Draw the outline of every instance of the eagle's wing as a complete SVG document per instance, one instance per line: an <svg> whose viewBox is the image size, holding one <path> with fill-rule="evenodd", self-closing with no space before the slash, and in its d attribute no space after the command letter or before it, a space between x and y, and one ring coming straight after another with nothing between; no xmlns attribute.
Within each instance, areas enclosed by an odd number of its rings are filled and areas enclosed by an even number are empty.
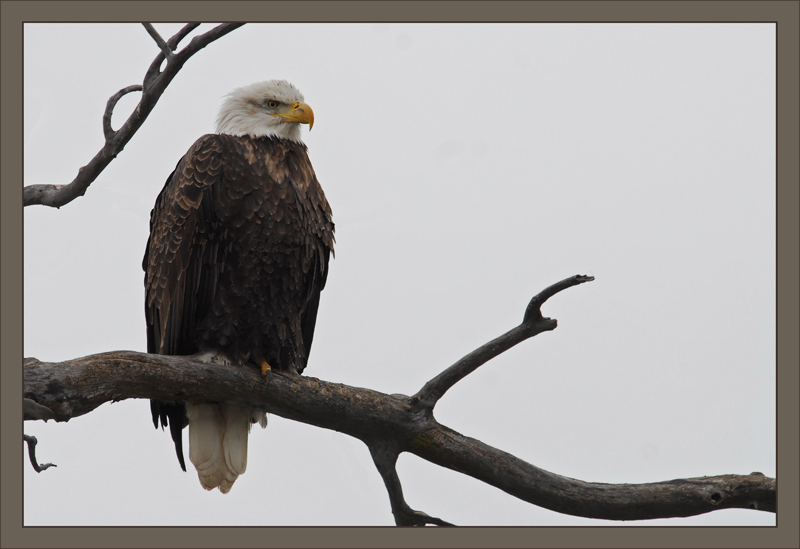
<svg viewBox="0 0 800 549"><path fill-rule="evenodd" d="M305 309L301 317L301 324L303 343L305 350L305 359L307 362L309 356L314 334L315 327L321 292L325 286L328 274L328 266L331 250L328 246L320 245L317 252L318 256L313 269L309 286L309 299ZM298 369L298 373L302 373L306 363L304 363Z"/></svg>
<svg viewBox="0 0 800 549"><path fill-rule="evenodd" d="M311 226L311 233L315 235L311 245L312 251L311 264L304 281L307 293L306 301L302 310L300 322L303 349L302 358L297 364L298 373L302 373L306 365L312 344L320 299L320 295L326 284L330 257L333 252L335 237L330 207L303 147L302 154L306 162L299 163L296 174L307 181L305 199L307 204L312 205L307 211L309 217L308 222Z"/></svg>
<svg viewBox="0 0 800 549"><path fill-rule="evenodd" d="M151 213L150 233L143 261L145 273L145 311L147 326L147 353L174 355L189 355L200 351L194 345L194 334L197 322L207 313L215 294L224 252L214 231L217 224L214 203L215 182L223 176L223 139L214 135L206 135L198 140L179 163L162 190ZM150 401L154 425L169 426L181 467L185 470L182 446L181 430L187 423L184 403Z"/></svg>

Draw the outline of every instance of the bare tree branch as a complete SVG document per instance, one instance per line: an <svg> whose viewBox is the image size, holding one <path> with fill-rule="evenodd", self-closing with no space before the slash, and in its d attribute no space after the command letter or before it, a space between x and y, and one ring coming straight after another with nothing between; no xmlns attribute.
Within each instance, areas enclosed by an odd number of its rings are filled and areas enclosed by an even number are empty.
<svg viewBox="0 0 800 549"><path fill-rule="evenodd" d="M56 467L54 463L38 464L37 459L35 453L35 448L38 442L36 437L23 434L24 441L27 443L30 462L36 472L39 473L51 467Z"/></svg>
<svg viewBox="0 0 800 549"><path fill-rule="evenodd" d="M132 85L121 90L114 94L108 101L103 117L103 129L105 138L107 141L112 139L116 133L111 126L111 120L113 113L113 111L117 103L124 95L137 91L142 91L142 85Z"/></svg>
<svg viewBox="0 0 800 549"><path fill-rule="evenodd" d="M189 58L209 44L243 25L243 23L220 24L204 34L194 37L186 47L168 58L165 52L174 50L181 39L200 24L188 24L166 42L166 50L162 48L148 70L141 86L129 86L119 91L110 98L103 118L104 146L88 164L79 169L78 174L72 182L66 185L28 185L23 190L23 206L44 205L58 208L83 195L91 184L108 165L123 149L144 122L169 84ZM117 102L124 94L139 90L144 90L139 103L122 127L116 131L112 130L110 122L112 111ZM167 64L163 71L158 70L166 58Z"/></svg>
<svg viewBox="0 0 800 549"><path fill-rule="evenodd" d="M397 526L424 526L430 524L438 526L454 526L454 525L435 517L430 516L420 511L413 510L405 501L400 480L396 470L396 463L399 453L394 444L387 440L369 442L369 448L374 462L383 479L389 495L392 512Z"/></svg>
<svg viewBox="0 0 800 549"><path fill-rule="evenodd" d="M157 78L162 74L161 67L166 57L161 56L157 56L151 64L144 76L143 83L145 89L149 89ZM177 33L167 41L166 45L170 51L174 51L180 41L187 35L200 25L197 23L192 23L185 26Z"/></svg>
<svg viewBox="0 0 800 549"><path fill-rule="evenodd" d="M532 325L542 320L541 306L551 297L560 292L574 286L595 280L593 276L581 275L575 275L554 284L546 288L531 299L524 315L523 324Z"/></svg>
<svg viewBox="0 0 800 549"><path fill-rule="evenodd" d="M443 372L428 382L417 394L412 397L412 406L419 410L426 410L430 413L435 405L445 392L462 379L490 360L521 342L543 332L553 330L558 326L556 321L542 316L540 308L545 301L557 293L571 287L594 280L594 276L576 275L550 286L532 298L527 308L521 324L462 358Z"/></svg>
<svg viewBox="0 0 800 549"><path fill-rule="evenodd" d="M589 518L612 520L641 520L661 518L694 516L719 509L736 508L776 512L776 480L756 472L746 475L727 475L673 480L646 484L608 484L587 482L557 475L534 466L514 456L442 426L419 434L411 443L410 452L431 462L486 482L524 501L561 513Z"/></svg>
<svg viewBox="0 0 800 549"><path fill-rule="evenodd" d="M160 35L150 23L143 23L143 25L152 38L154 39L161 50L165 57L169 61L174 57L174 53L172 48L165 43L163 39Z"/></svg>
<svg viewBox="0 0 800 549"><path fill-rule="evenodd" d="M431 462L481 480L527 502L562 513L591 518L615 520L636 520L696 515L720 509L739 508L776 512L776 481L759 473L695 478L645 484L606 484L585 482L544 471L512 455L456 432L435 421L430 409L438 398L428 398L429 406L420 405L422 398L393 395L277 371L268 388L259 370L234 365L208 364L190 358L121 351L95 355L59 363L44 363L32 358L24 360L24 397L49 410L57 421L65 421L92 411L105 402L139 398L167 401L226 402L274 413L285 418L347 434L365 442L384 481L397 525L450 524L410 508L405 501L395 466L398 454L407 451ZM543 318L537 321L535 312L525 315L524 323L499 339L509 337L509 342L497 344L498 339L478 349L426 385L434 395L447 388L487 360L515 344L515 337L525 338L555 327L557 321ZM591 277L573 277L548 288L534 298L536 309L549 297L566 288L591 280ZM29 413L26 406L25 419L39 419L40 413ZM448 381L432 383L446 373Z"/></svg>

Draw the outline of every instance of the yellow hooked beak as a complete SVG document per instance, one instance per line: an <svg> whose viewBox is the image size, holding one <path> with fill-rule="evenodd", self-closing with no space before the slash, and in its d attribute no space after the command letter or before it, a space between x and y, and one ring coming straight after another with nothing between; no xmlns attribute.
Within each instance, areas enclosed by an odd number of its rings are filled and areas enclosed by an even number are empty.
<svg viewBox="0 0 800 549"><path fill-rule="evenodd" d="M313 128L314 118L313 110L308 104L301 102L294 102L293 104L287 105L282 109L271 116L279 117L289 122L309 124L309 129Z"/></svg>

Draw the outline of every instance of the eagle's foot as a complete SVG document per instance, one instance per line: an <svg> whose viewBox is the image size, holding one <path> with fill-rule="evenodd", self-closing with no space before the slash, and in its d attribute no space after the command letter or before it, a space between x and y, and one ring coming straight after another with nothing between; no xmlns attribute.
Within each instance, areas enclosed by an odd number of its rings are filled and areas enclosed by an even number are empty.
<svg viewBox="0 0 800 549"><path fill-rule="evenodd" d="M271 366L267 362L267 361L262 359L260 362L260 365L262 376L265 376L267 381L267 385L268 387L273 378L273 374Z"/></svg>

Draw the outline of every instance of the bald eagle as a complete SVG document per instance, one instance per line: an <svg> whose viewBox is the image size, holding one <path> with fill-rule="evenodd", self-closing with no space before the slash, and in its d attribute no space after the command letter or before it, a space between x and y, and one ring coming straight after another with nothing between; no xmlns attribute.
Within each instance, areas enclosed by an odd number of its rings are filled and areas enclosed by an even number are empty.
<svg viewBox="0 0 800 549"><path fill-rule="evenodd" d="M150 218L150 233L143 260L148 353L171 355L191 355L210 363L226 363L259 368L265 376L273 369L300 374L305 370L311 348L320 297L326 282L335 237L331 209L317 179L300 136L300 123L313 127L314 115L300 91L287 81L273 80L238 88L227 96L217 118L216 133L200 137L176 166L157 199ZM226 493L246 468L248 433L253 422L266 426L266 413L223 403L150 401L154 426L169 427L181 468L186 470L182 446L182 428L189 426L189 455L204 489Z"/></svg>

